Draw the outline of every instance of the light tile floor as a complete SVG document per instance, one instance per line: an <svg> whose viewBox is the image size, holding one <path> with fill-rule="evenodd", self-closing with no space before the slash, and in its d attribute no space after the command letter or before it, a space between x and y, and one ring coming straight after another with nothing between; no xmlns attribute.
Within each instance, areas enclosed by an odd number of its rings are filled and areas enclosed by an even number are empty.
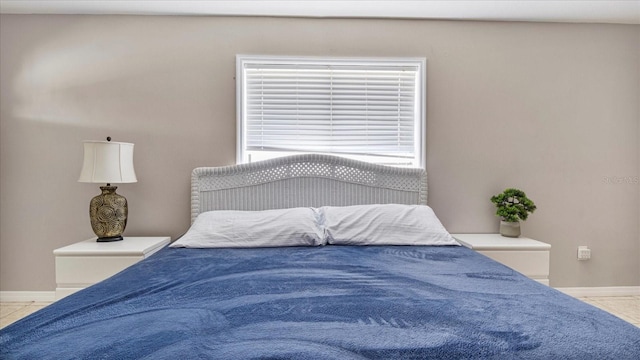
<svg viewBox="0 0 640 360"><path fill-rule="evenodd" d="M51 302L2 302L0 305L0 328L3 328L16 321L51 304Z"/></svg>
<svg viewBox="0 0 640 360"><path fill-rule="evenodd" d="M640 327L640 296L619 296L615 297L583 297L578 299L610 313L618 317L639 327Z"/></svg>
<svg viewBox="0 0 640 360"><path fill-rule="evenodd" d="M618 297L582 297L578 299L608 312L618 317L639 327L640 327L640 296L620 296ZM50 302L2 302L0 305L0 329L22 318L51 304Z"/></svg>

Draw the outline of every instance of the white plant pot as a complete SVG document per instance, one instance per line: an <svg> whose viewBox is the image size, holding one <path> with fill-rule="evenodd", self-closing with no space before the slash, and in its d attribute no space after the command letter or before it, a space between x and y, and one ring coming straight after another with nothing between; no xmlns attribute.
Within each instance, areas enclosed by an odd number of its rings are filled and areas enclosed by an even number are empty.
<svg viewBox="0 0 640 360"><path fill-rule="evenodd" d="M518 222L511 222L501 221L500 224L500 234L503 236L516 238L520 236L521 232L520 227L520 223Z"/></svg>

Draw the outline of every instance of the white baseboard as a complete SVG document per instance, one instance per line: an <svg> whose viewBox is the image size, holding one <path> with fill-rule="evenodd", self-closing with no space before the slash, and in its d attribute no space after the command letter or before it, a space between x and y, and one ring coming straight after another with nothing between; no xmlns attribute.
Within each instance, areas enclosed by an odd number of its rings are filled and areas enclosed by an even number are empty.
<svg viewBox="0 0 640 360"><path fill-rule="evenodd" d="M0 302L32 302L36 301L41 302L53 302L56 300L55 295L55 291L0 291Z"/></svg>
<svg viewBox="0 0 640 360"><path fill-rule="evenodd" d="M555 289L573 297L585 297L608 296L640 296L640 286L622 286L618 287L560 287Z"/></svg>

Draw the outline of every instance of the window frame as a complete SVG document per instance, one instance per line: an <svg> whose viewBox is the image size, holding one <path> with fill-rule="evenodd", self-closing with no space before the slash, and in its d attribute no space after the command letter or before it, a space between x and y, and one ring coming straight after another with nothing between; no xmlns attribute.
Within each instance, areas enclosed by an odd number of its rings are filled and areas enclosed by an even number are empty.
<svg viewBox="0 0 640 360"><path fill-rule="evenodd" d="M415 103L417 116L416 127L414 131L414 149L416 156L416 166L404 166L426 169L426 115L427 111L426 104L427 93L426 85L427 59L420 57L311 57L293 56L247 55L237 54L236 60L236 164L249 163L245 157L246 132L245 113L246 98L244 69L246 64L286 64L329 65L338 64L384 66L416 66L418 70L418 77L416 85L416 99ZM357 156L347 156L336 153L334 155L357 159Z"/></svg>

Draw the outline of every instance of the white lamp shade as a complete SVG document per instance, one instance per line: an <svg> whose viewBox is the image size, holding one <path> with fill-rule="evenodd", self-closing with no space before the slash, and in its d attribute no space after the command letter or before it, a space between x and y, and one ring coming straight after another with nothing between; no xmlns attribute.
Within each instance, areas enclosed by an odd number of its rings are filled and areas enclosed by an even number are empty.
<svg viewBox="0 0 640 360"><path fill-rule="evenodd" d="M84 141L84 158L83 167L78 181L90 183L132 183L137 182L136 176L133 164L133 154L134 144L130 143L103 141Z"/></svg>

